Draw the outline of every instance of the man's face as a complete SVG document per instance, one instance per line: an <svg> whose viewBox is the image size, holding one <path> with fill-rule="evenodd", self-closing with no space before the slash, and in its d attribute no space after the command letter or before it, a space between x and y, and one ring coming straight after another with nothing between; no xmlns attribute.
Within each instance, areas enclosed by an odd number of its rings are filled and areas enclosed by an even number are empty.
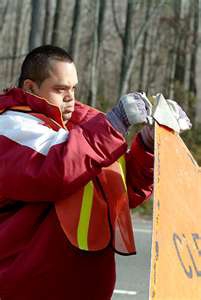
<svg viewBox="0 0 201 300"><path fill-rule="evenodd" d="M32 87L32 92L37 95L48 100L52 104L56 105L61 110L64 123L66 124L71 117L73 110L74 112L75 96L75 89L78 82L77 72L74 63L58 61L54 60L51 63L51 65L49 73L49 77L44 80L39 87L35 82Z"/></svg>

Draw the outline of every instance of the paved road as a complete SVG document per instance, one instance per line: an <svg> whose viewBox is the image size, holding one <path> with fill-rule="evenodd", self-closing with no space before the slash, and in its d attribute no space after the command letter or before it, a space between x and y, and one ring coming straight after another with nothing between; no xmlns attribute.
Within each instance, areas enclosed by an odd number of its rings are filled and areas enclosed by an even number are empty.
<svg viewBox="0 0 201 300"><path fill-rule="evenodd" d="M116 257L117 271L117 281L114 294L111 300L148 300L149 286L150 260L151 262L151 244L152 226L151 221L147 221L137 218L134 219L135 236L137 251L138 252L136 256L125 257L117 255Z"/></svg>

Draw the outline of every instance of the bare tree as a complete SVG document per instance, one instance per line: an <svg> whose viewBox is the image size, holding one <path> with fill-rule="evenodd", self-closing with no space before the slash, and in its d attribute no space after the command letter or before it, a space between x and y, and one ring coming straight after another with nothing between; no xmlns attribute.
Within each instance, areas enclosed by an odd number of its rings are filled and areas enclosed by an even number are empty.
<svg viewBox="0 0 201 300"><path fill-rule="evenodd" d="M17 83L18 78L19 74L19 69L21 65L22 61L28 52L29 44L29 32L28 30L24 31L24 28L29 28L31 16L30 9L30 3L25 0L18 0L19 2L19 11L18 18L16 15L16 19L17 23L16 26L20 28L16 29L17 33L16 36L15 44L16 49L13 55L13 60L16 62L13 64L12 83L12 84L16 85Z"/></svg>
<svg viewBox="0 0 201 300"><path fill-rule="evenodd" d="M31 50L36 47L41 45L43 40L44 21L45 2L44 0L32 0L32 7L31 24L31 28L29 40L29 50Z"/></svg>
<svg viewBox="0 0 201 300"><path fill-rule="evenodd" d="M195 81L196 75L196 63L197 59L198 41L198 37L199 19L199 0L194 0L193 3L193 21L192 44L191 53L190 70L189 89L189 91L196 95L197 90Z"/></svg>
<svg viewBox="0 0 201 300"><path fill-rule="evenodd" d="M149 40L147 49L147 55L146 76L146 80L144 86L144 90L148 93L154 94L156 91L155 86L157 82L156 83L157 74L159 70L160 62L160 58L161 40L160 21L160 17L153 19L151 30L151 31L148 36ZM159 91L159 92L163 92L162 87L161 87Z"/></svg>
<svg viewBox="0 0 201 300"><path fill-rule="evenodd" d="M43 35L43 44L48 44L52 42L52 34L54 21L54 17L56 5L56 0L46 0L45 7L45 15Z"/></svg>
<svg viewBox="0 0 201 300"><path fill-rule="evenodd" d="M120 86L119 95L121 95L127 87L129 78L128 78L125 83L125 77L131 61L132 52L135 50L131 49L134 47L133 40L133 25L132 27L133 22L133 18L135 6L135 2L133 1L127 1L127 5L126 18L125 30L122 42L123 42L122 60L121 65L120 82Z"/></svg>
<svg viewBox="0 0 201 300"><path fill-rule="evenodd" d="M185 57L184 53L182 53L181 49L183 42L182 37L183 39L183 32L181 16L182 6L182 0L177 0L179 1L173 2L173 7L174 15L172 19L170 24L172 24L173 32L173 41L172 46L169 50L168 57L169 57L167 66L168 74L167 73L168 79L165 81L169 84L165 84L167 85L167 91L170 98L174 98L174 94L175 84L176 81L180 81L184 82L184 76L185 72L181 69L184 67L183 63L183 59L185 59Z"/></svg>
<svg viewBox="0 0 201 300"><path fill-rule="evenodd" d="M60 37L59 27L61 20L62 3L62 0L57 0L56 3L54 19L54 21L52 35L52 44L57 45L59 44L59 35Z"/></svg>
<svg viewBox="0 0 201 300"><path fill-rule="evenodd" d="M192 13L193 15L191 19L192 19L192 39L190 57L190 68L189 89L189 93L190 91L189 99L188 103L189 113L193 122L196 122L198 118L197 119L196 112L196 101L195 96L197 95L196 78L196 65L197 61L198 45L198 38L199 18L199 0L194 0L193 3Z"/></svg>
<svg viewBox="0 0 201 300"><path fill-rule="evenodd" d="M95 6L95 18L93 38L92 45L92 53L91 72L90 89L89 94L88 103L93 106L96 106L96 101L98 85L99 69L100 49L101 45L103 41L103 36L104 22L106 7L106 0L97 0Z"/></svg>
<svg viewBox="0 0 201 300"><path fill-rule="evenodd" d="M201 27L200 16L199 19L197 41L198 43L197 51L197 55L196 60L197 58L196 69L196 76L195 78L197 85L196 109L195 110L196 114L195 119L195 124L197 128L201 126L201 90L200 86L201 74L201 46L200 41L201 31ZM201 1L199 0L199 10L200 12Z"/></svg>
<svg viewBox="0 0 201 300"><path fill-rule="evenodd" d="M136 31L134 37L133 19L134 13L137 8L139 3L133 1L127 0L126 18L126 22L124 32L122 39L122 58L121 67L119 95L126 93L128 89L129 80L130 80L134 65L136 61L137 55L137 51L139 44L140 40L146 31L152 19L158 12L162 8L165 3L165 0L160 0L162 1L157 2L150 12L148 19L144 20L140 26Z"/></svg>
<svg viewBox="0 0 201 300"><path fill-rule="evenodd" d="M1 82L2 86L6 85L7 87L9 80L10 82L10 72L9 74L10 68L10 62L7 58L8 55L10 55L10 51L7 49L8 41L8 37L7 33L8 29L8 25L11 29L11 21L9 17L9 12L11 8L12 4L10 0L8 0L5 4L4 2L4 7L2 4L0 23L1 43L1 57L2 55L1 62L1 73L0 71L1 77Z"/></svg>
<svg viewBox="0 0 201 300"><path fill-rule="evenodd" d="M81 20L82 2L84 1L80 0L76 0L75 2L74 9L73 18L73 22L72 27L71 34L69 42L69 53L71 54L75 61L76 63L78 60L79 49L80 35L81 31L80 28L82 23Z"/></svg>
<svg viewBox="0 0 201 300"><path fill-rule="evenodd" d="M10 0L6 1L6 3L3 8L2 11L0 22L0 31L2 31L3 27L3 26L5 23L6 17L10 3L10 1L8 1Z"/></svg>
<svg viewBox="0 0 201 300"><path fill-rule="evenodd" d="M147 29L144 33L144 35L142 45L143 45L141 51L141 61L140 65L139 82L139 90L143 90L145 82L144 74L145 72L145 67L146 67L145 63L147 50L148 34L148 30ZM150 9L152 2L152 0L148 1L144 1L144 5L146 5L145 18L145 20L149 19Z"/></svg>

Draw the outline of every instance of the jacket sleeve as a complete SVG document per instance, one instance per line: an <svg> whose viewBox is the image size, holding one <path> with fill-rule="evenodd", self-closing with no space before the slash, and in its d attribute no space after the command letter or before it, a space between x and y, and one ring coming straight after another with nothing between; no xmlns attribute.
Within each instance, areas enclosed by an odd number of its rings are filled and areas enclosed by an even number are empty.
<svg viewBox="0 0 201 300"><path fill-rule="evenodd" d="M131 148L126 155L127 180L127 184L130 208L134 208L139 205L145 200L151 196L153 189L153 173L154 155L147 150L142 141L139 133L132 143Z"/></svg>
<svg viewBox="0 0 201 300"><path fill-rule="evenodd" d="M54 201L65 197L88 182L94 176L100 172L101 168L109 165L125 152L127 147L124 139L110 124L102 113L98 112L95 113L79 125L75 125L72 130L68 131L61 129L57 132L32 120L27 121L27 114L20 115L10 115L5 112L0 117L0 159L1 163L0 170L0 199L7 199L27 201Z"/></svg>

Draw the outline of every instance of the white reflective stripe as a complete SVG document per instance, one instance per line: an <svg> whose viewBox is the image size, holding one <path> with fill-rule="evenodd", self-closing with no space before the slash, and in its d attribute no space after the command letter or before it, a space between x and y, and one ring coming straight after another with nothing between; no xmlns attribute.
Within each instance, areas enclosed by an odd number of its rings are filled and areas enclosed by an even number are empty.
<svg viewBox="0 0 201 300"><path fill-rule="evenodd" d="M59 144L67 140L68 136L68 132L62 128L57 132L41 124L41 120L31 115L26 113L10 111L7 111L0 116L0 135L7 137L12 140L19 144L26 146L46 156L52 146Z"/></svg>

